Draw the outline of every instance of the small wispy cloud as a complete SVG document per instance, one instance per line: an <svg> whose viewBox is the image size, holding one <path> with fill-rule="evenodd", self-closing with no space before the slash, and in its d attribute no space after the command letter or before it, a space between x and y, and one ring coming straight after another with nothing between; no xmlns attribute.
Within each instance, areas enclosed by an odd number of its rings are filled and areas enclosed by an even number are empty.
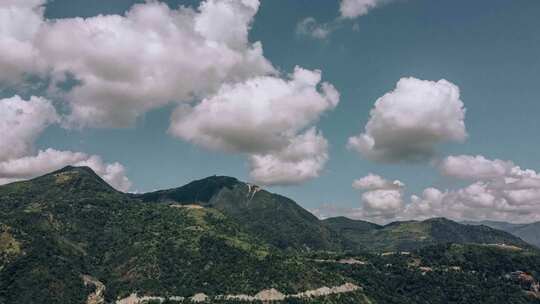
<svg viewBox="0 0 540 304"><path fill-rule="evenodd" d="M347 20L351 20L367 14L373 9L383 4L394 1L395 0L341 0L339 10L340 16L329 22L319 22L313 17L307 17L303 19L297 24L296 31L298 35L309 37L315 39L322 40L326 39L335 31L342 27ZM353 31L358 31L359 27L358 23L354 23L352 27Z"/></svg>
<svg viewBox="0 0 540 304"><path fill-rule="evenodd" d="M360 16L367 15L371 10L384 3L390 2L390 0L342 0L340 4L340 13L342 18L354 19Z"/></svg>
<svg viewBox="0 0 540 304"><path fill-rule="evenodd" d="M341 23L337 21L326 23L320 23L313 17L308 17L303 19L297 24L296 31L298 35L306 36L315 39L321 39L321 40L325 39L334 31L338 29L341 25Z"/></svg>

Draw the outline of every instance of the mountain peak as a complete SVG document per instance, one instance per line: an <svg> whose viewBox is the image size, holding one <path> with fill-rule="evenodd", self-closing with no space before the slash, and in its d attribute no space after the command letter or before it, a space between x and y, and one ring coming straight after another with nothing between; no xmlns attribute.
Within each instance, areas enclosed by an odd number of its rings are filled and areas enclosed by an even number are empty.
<svg viewBox="0 0 540 304"><path fill-rule="evenodd" d="M237 178L229 176L214 175L198 180L194 181L197 182L210 182L225 186L232 185L242 182L237 179Z"/></svg>
<svg viewBox="0 0 540 304"><path fill-rule="evenodd" d="M202 179L196 180L180 187L152 192L136 196L144 201L152 201L156 202L163 201L169 201L191 203L195 203L202 202L206 203L223 188L232 188L236 185L242 183L234 177L213 175Z"/></svg>
<svg viewBox="0 0 540 304"><path fill-rule="evenodd" d="M432 223L436 223L447 224L451 223L454 224L458 224L458 223L447 218L443 217L435 217L423 221L423 222Z"/></svg>
<svg viewBox="0 0 540 304"><path fill-rule="evenodd" d="M53 172L37 178L35 180L49 183L51 182L58 186L67 185L81 189L88 189L106 191L116 191L91 168L87 166L73 166L69 165Z"/></svg>
<svg viewBox="0 0 540 304"><path fill-rule="evenodd" d="M51 174L70 173L81 173L94 175L98 176L97 175L90 167L86 166L76 166L68 165L58 170L51 173Z"/></svg>

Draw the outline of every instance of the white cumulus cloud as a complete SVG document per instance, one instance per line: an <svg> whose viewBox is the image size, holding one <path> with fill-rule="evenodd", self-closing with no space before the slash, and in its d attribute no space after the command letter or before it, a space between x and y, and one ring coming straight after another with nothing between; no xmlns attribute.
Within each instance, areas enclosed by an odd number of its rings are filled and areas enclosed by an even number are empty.
<svg viewBox="0 0 540 304"><path fill-rule="evenodd" d="M33 97L25 100L18 96L0 100L0 184L31 178L56 170L68 165L83 166L89 166L114 187L125 192L132 185L125 175L125 169L120 163L105 163L99 156L67 151L60 151L52 149L41 150L35 153L34 143L40 134L49 126L59 122L59 117L51 102L43 98Z"/></svg>
<svg viewBox="0 0 540 304"><path fill-rule="evenodd" d="M404 207L403 192L404 184L398 180L390 181L378 175L370 174L353 182L353 188L363 191L361 198L362 206L359 208L355 208L353 214L361 218L369 218L377 221L390 219L396 216Z"/></svg>
<svg viewBox="0 0 540 304"><path fill-rule="evenodd" d="M459 221L468 220L490 220L523 223L540 221L540 174L530 169L523 169L509 161L497 160L490 160L481 155L474 156L464 155L446 157L439 168L443 174L463 180L470 180L471 184L461 188L441 190L434 187L428 187L419 194L412 194L409 199L404 198L405 185L399 181L390 181L377 175L371 174L354 182L352 186L363 191L361 198L361 206L354 208L340 208L333 205L326 205L314 210L317 215L332 216L344 215L354 218L384 223L397 220L420 220L435 217L444 217Z"/></svg>
<svg viewBox="0 0 540 304"><path fill-rule="evenodd" d="M379 98L370 113L370 118L365 127L364 133L349 138L348 147L357 151L369 159L382 162L415 161L427 160L435 154L437 144L452 141L459 142L464 141L467 136L464 120L465 114L464 105L460 98L460 92L457 86L445 80L433 81L422 80L410 77L400 79L394 90Z"/></svg>
<svg viewBox="0 0 540 304"><path fill-rule="evenodd" d="M70 113L61 119L63 127L124 127L132 125L137 118L149 111L173 103L180 103L171 118L170 134L204 147L246 154L252 169L252 178L267 184L284 184L300 182L317 176L327 160L327 143L320 132L309 130L324 112L335 107L339 100L339 94L333 86L321 80L321 72L297 68L289 78L281 76L264 56L261 42L249 42L249 32L260 5L259 0L205 0L196 8L181 6L175 10L157 0L134 5L123 15L100 15L88 18L64 18L49 20L44 17L44 0L16 1L0 2L0 13L3 33L0 43L0 85L24 84L27 76L31 75L52 81L47 93L66 101ZM72 87L65 88L66 80Z"/></svg>
<svg viewBox="0 0 540 304"><path fill-rule="evenodd" d="M390 181L383 178L381 176L370 173L366 176L362 178L358 179L353 182L353 188L358 189L370 191L368 190L395 190L403 188L404 184L398 180Z"/></svg>
<svg viewBox="0 0 540 304"><path fill-rule="evenodd" d="M488 159L481 155L474 156L466 155L446 157L438 167L443 175L465 180L472 180L471 184L463 188L452 190L441 191L433 188L426 190L422 196L412 196L411 203L405 212L408 217L420 216L424 217L443 216L461 220L496 220L516 222L540 221L540 176L536 171L529 169L523 169L511 162L497 159L493 160Z"/></svg>
<svg viewBox="0 0 540 304"><path fill-rule="evenodd" d="M281 184L295 184L318 176L327 159L327 142L321 134L314 129L310 129L323 113L336 107L339 101L339 93L331 84L321 81L321 72L296 67L293 74L287 79L271 76L257 77L238 83L223 86L216 94L207 98L193 107L184 106L177 109L172 117L170 131L173 135L207 148L248 154L252 171L251 176L257 182L268 185Z"/></svg>
<svg viewBox="0 0 540 304"><path fill-rule="evenodd" d="M395 217L400 211L403 207L404 203L401 191L397 190L373 190L363 193L361 197L363 205L362 204L362 209L364 216L376 218L380 218L389 219Z"/></svg>
<svg viewBox="0 0 540 304"><path fill-rule="evenodd" d="M447 156L439 165L439 170L443 175L461 179L482 180L496 178L503 176L509 173L516 166L510 161L504 161L496 159L494 160L490 160L481 155L474 156L466 155L460 155L458 156Z"/></svg>
<svg viewBox="0 0 540 304"><path fill-rule="evenodd" d="M0 4L0 84L16 85L22 79L29 74L36 74L43 71L44 65L34 44L37 33L43 25L44 4L46 0L3 0Z"/></svg>
<svg viewBox="0 0 540 304"><path fill-rule="evenodd" d="M321 71L311 71L297 67L289 80L269 76L252 78L244 82L223 86L216 95L210 96L194 107L181 107L173 114L170 131L174 135L202 146L209 148L248 153L255 153L280 150L285 147L293 136L313 123L326 111L335 107L339 100L339 95L332 85L325 82L321 83Z"/></svg>
<svg viewBox="0 0 540 304"><path fill-rule="evenodd" d="M44 150L40 150L37 155L27 156L0 162L0 184L4 184L16 181L28 179L43 175L62 168L69 165L76 166L87 166L91 168L100 176L112 186L121 191L127 191L131 187L131 183L127 177L125 168L120 163L105 163L98 155L89 155L84 153L67 151L60 151L51 148Z"/></svg>
<svg viewBox="0 0 540 304"><path fill-rule="evenodd" d="M314 127L304 133L292 138L288 145L284 148L278 151L264 154L253 154L249 158L252 179L257 182L266 185L285 185L298 184L311 179L318 177L328 159L328 144L326 139Z"/></svg>
<svg viewBox="0 0 540 304"><path fill-rule="evenodd" d="M25 5L6 3L0 4L0 14L8 15L9 26L0 39L0 66L0 79L23 73L35 73L44 64L55 81L63 82L67 72L79 81L65 96L71 108L71 114L68 120L72 125L98 127L128 127L137 117L150 110L174 102L189 101L216 91L223 82L243 80L252 76L270 74L275 72L270 62L263 57L261 44L248 42L248 32L259 5L258 0L208 0L202 2L197 10L183 7L172 11L166 4L155 1L135 5L124 15L101 15L89 18L70 18L51 20L43 19L42 9L29 4L39 5L39 1L33 1ZM14 68L21 69L20 73L12 72Z"/></svg>
<svg viewBox="0 0 540 304"><path fill-rule="evenodd" d="M59 121L59 117L51 102L41 97L32 97L27 101L18 96L14 96L10 98L0 99L0 161L3 161L23 156L33 152L33 144L41 132L45 130L50 125Z"/></svg>

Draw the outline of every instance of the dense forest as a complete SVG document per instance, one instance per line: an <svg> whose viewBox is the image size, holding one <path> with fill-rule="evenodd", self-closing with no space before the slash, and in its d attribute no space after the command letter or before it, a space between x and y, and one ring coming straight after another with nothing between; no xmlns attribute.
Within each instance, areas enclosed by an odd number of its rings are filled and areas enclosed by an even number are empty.
<svg viewBox="0 0 540 304"><path fill-rule="evenodd" d="M285 296L279 303L539 303L538 281L540 274L540 255L536 248L509 234L483 226L466 226L442 218L421 222L394 223L386 226L344 220L320 221L291 200L233 179L213 177L179 188L146 195L124 194L113 189L88 168L69 167L29 181L0 186L0 303L85 303L97 289L96 284L85 284L84 278L89 276L104 286L101 298L108 304L135 294L161 297L147 302L190 302L193 295L203 293L210 303L246 303L239 300L219 298L224 295L254 295L264 290L273 289L284 295L293 295L320 288L352 284L360 288L348 292L308 297Z"/></svg>

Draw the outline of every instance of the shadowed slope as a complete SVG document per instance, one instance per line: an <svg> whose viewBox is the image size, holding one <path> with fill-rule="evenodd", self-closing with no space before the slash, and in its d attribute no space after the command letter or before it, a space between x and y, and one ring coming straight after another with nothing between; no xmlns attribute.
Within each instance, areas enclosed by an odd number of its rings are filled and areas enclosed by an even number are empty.
<svg viewBox="0 0 540 304"><path fill-rule="evenodd" d="M342 248L342 239L332 230L322 223L319 219L292 200L283 196L271 193L254 185L241 182L231 177L214 176L193 182L178 188L143 194L135 197L148 202L174 202L182 204L190 204L194 203L218 209L241 225L248 231L280 249L309 250L338 250Z"/></svg>

